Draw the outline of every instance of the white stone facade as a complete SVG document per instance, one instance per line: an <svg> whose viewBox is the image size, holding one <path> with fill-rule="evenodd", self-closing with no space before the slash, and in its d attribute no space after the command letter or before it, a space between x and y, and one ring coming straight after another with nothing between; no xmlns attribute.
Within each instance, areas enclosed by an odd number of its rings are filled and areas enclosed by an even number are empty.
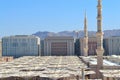
<svg viewBox="0 0 120 80"><path fill-rule="evenodd" d="M17 36L3 37L2 40L2 52L3 54L1 55L6 56L13 56L15 58L25 56L36 56L41 55L40 44L40 38L37 37L32 35L15 35Z"/></svg>
<svg viewBox="0 0 120 80"><path fill-rule="evenodd" d="M111 38L107 38L105 39L106 45L105 43L105 48L109 50L107 50L108 53L106 54L111 55L120 55L120 37L109 37Z"/></svg>

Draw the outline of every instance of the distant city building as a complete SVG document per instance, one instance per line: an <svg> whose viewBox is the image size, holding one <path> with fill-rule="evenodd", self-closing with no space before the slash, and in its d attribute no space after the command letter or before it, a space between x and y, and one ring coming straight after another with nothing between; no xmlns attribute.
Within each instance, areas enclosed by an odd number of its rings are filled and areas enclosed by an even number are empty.
<svg viewBox="0 0 120 80"><path fill-rule="evenodd" d="M2 40L2 55L5 56L13 56L15 58L23 56L36 56L41 55L40 44L40 38L37 37L32 35L15 35L17 36L3 37Z"/></svg>
<svg viewBox="0 0 120 80"><path fill-rule="evenodd" d="M108 38L104 38L103 41L103 45L105 52L104 50L104 55L107 55L105 56L109 55L108 44Z"/></svg>
<svg viewBox="0 0 120 80"><path fill-rule="evenodd" d="M0 39L0 57L2 57L2 41Z"/></svg>
<svg viewBox="0 0 120 80"><path fill-rule="evenodd" d="M80 52L80 43L79 39L76 39L75 42L75 55L80 56L81 55Z"/></svg>
<svg viewBox="0 0 120 80"><path fill-rule="evenodd" d="M58 36L60 37L55 36L57 37L47 37L44 41L44 55L47 56L52 56L50 55L55 56L61 56L74 55L74 38L72 37L66 37Z"/></svg>
<svg viewBox="0 0 120 80"><path fill-rule="evenodd" d="M88 55L98 55L96 54L97 44L96 37L92 36L94 37L89 37L88 40Z"/></svg>
<svg viewBox="0 0 120 80"><path fill-rule="evenodd" d="M84 38L80 38L80 52L81 56L84 56L84 46L83 41L84 43Z"/></svg>
<svg viewBox="0 0 120 80"><path fill-rule="evenodd" d="M41 56L44 56L44 40L42 40L40 41L41 47Z"/></svg>
<svg viewBox="0 0 120 80"><path fill-rule="evenodd" d="M104 38L104 42L105 54L110 55L120 55L120 37L110 37L105 39Z"/></svg>

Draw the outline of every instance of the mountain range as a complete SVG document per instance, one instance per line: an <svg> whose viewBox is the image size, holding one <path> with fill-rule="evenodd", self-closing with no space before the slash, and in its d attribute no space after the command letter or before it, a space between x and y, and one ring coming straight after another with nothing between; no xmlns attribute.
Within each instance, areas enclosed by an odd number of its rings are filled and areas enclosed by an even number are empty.
<svg viewBox="0 0 120 80"><path fill-rule="evenodd" d="M84 31L78 31L80 32L72 31L63 31L55 33L56 32L43 31L39 31L33 34L34 35L35 35L41 38L41 40L42 40L48 36L73 36L74 38L79 37L80 38L84 37ZM104 38L115 36L120 36L120 29L115 29L117 30L106 30L102 31L104 32ZM88 35L89 37L92 36L96 36L96 31L88 31Z"/></svg>

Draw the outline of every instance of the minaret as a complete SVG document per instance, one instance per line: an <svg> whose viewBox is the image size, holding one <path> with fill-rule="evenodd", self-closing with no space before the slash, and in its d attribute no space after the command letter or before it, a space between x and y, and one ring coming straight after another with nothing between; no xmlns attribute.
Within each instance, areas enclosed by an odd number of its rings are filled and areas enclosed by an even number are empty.
<svg viewBox="0 0 120 80"><path fill-rule="evenodd" d="M85 12L84 25L84 37L88 37L87 26L87 19L86 12Z"/></svg>
<svg viewBox="0 0 120 80"><path fill-rule="evenodd" d="M103 55L104 51L103 46L103 38L102 25L102 2L101 4L102 0L98 0L97 11L98 12L97 17L97 31L96 35L97 41L97 47L96 51L97 55L97 65L98 69L102 69L103 65Z"/></svg>
<svg viewBox="0 0 120 80"><path fill-rule="evenodd" d="M84 44L83 42L84 46L83 44L84 48L84 56L88 56L88 36L87 25L87 21L86 12L85 12L84 25L84 42L83 40Z"/></svg>

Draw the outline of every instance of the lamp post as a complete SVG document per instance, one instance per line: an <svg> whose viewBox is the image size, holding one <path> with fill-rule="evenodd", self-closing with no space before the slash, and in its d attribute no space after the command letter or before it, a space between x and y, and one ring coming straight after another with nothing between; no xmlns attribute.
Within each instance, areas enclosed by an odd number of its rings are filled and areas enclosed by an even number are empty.
<svg viewBox="0 0 120 80"><path fill-rule="evenodd" d="M84 68L81 69L82 75L82 80L85 80L84 69Z"/></svg>

